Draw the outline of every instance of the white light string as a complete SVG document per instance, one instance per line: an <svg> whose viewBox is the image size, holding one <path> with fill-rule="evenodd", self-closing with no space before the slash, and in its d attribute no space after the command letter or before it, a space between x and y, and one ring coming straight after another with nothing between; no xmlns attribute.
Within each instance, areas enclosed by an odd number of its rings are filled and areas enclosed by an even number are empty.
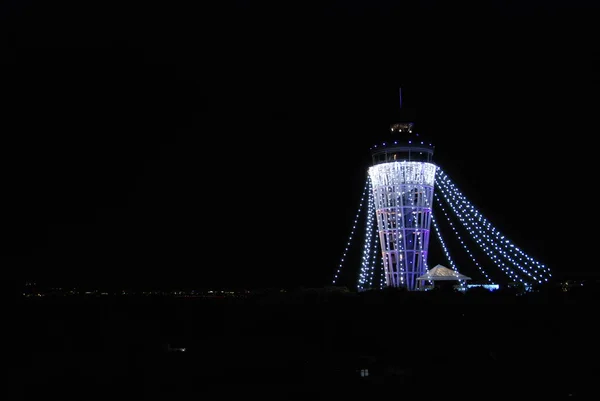
<svg viewBox="0 0 600 401"><path fill-rule="evenodd" d="M446 211L437 193L434 193L434 196L437 201L442 213L443 213L457 238L469 256L472 261L481 273L486 279L490 284L495 284L488 275L483 268L477 261L471 251L467 246L456 229L455 225L450 221L450 217Z"/></svg>
<svg viewBox="0 0 600 401"><path fill-rule="evenodd" d="M540 271L540 267L533 265L529 268L520 266L518 262L514 260L511 256L506 253L505 249L514 254L514 245L510 246L505 244L510 244L510 241L504 240L504 236L501 236L500 233L495 231L495 228L491 228L491 224L481 215L474 208L450 180L446 175L447 180L445 180L446 188L448 188L453 200L461 202L456 206L463 213L479 232L483 238L487 240L498 252L503 257L518 268L536 280L539 279L533 274L529 274L532 268L540 276L544 273ZM485 233L484 229L493 233L496 237L500 237L498 243L495 242L493 237ZM488 224L483 224L484 220ZM527 265L527 260L523 263Z"/></svg>
<svg viewBox="0 0 600 401"><path fill-rule="evenodd" d="M372 238L369 251L371 255L370 259L371 263L367 270L366 279L368 282L368 288L371 289L373 288L373 281L375 273L377 263L378 245L378 230L376 222L374 221L375 219L376 212L372 188L370 183L369 194L369 199L368 199L370 208L369 213L371 217L371 225L370 234Z"/></svg>
<svg viewBox="0 0 600 401"><path fill-rule="evenodd" d="M448 190L442 180L435 180L438 184L438 188L444 199L449 206L474 240L480 247L501 270L513 280L523 282L523 280L517 276L515 272L507 266L504 263L485 243L485 242L471 226L470 221L464 218L461 212L449 198L451 196L445 192Z"/></svg>
<svg viewBox="0 0 600 401"><path fill-rule="evenodd" d="M336 284L347 255L349 249L351 245L353 237L355 233L359 217L363 206L365 194L369 186L370 179L367 177L360 200L359 206L353 224L352 228L339 265L334 276L332 283L334 285Z"/></svg>
<svg viewBox="0 0 600 401"><path fill-rule="evenodd" d="M384 289L386 280L385 277L385 270L383 262L383 258L384 257L380 258L380 270L381 274L380 275L380 289Z"/></svg>
<svg viewBox="0 0 600 401"><path fill-rule="evenodd" d="M431 214L431 221L434 227L434 230L441 245L444 253L452 269L457 273L459 273L454 262L451 258L448 250L444 242L440 231L435 219L433 212ZM458 280L461 287L465 287L465 280Z"/></svg>
<svg viewBox="0 0 600 401"><path fill-rule="evenodd" d="M462 213L459 219L463 225L466 223L471 225L474 233L473 238L486 252L486 253L496 265L502 268L506 268L505 273L512 272L513 275L509 274L510 279L515 279L516 273L506 265L501 258L502 252L485 234L482 230L466 212L466 210L458 204L451 202L450 199L455 202L457 201L455 195L451 193L451 189L440 183L440 187L446 190L450 197L445 198L448 203L453 209L454 211L458 210ZM528 277L533 278L529 273L518 266L514 266L517 268ZM520 278L519 281L523 282Z"/></svg>
<svg viewBox="0 0 600 401"><path fill-rule="evenodd" d="M365 289L365 284L368 280L370 263L373 226L373 197L371 187L371 181L368 176L367 181L368 191L367 208L365 230L365 234L362 260L358 283L358 290L361 291Z"/></svg>
<svg viewBox="0 0 600 401"><path fill-rule="evenodd" d="M459 207L469 218L474 225L483 233L482 235L497 248L502 256L523 271L534 270L536 273L529 275L533 277L536 274L535 280L541 283L541 279L547 280L544 275L551 277L551 273L549 269L535 260L530 256L526 254L513 243L507 239L472 205L443 171L440 171L442 182L448 187L451 192L460 202ZM509 253L520 260L516 261L509 254ZM491 236L485 233L485 230L493 235ZM498 243L494 242L494 237L497 239ZM523 267L518 263L523 262Z"/></svg>
<svg viewBox="0 0 600 401"><path fill-rule="evenodd" d="M503 258L507 260L538 283L542 283L542 280L547 281L547 277L542 277L546 274L549 278L551 275L548 269L523 252L501 234L491 223L480 214L448 178L448 185L455 195L462 203L458 206L464 214L469 216L469 219L472 223L480 232L482 237L486 239L497 251ZM515 253L515 249L525 257L525 261ZM512 258L509 253L513 254L519 261L523 262L523 267L519 262ZM493 234L493 237L486 233L484 229ZM494 237L498 239L498 243L495 242Z"/></svg>
<svg viewBox="0 0 600 401"><path fill-rule="evenodd" d="M373 250L372 259L371 257L372 263L370 273L369 284L370 288L373 288L373 281L377 264L378 258L379 238L377 226L376 224L373 224L373 231L372 231L374 239L373 242L373 247L372 252ZM374 207L373 205L373 209L374 211Z"/></svg>
<svg viewBox="0 0 600 401"><path fill-rule="evenodd" d="M444 253L448 262L453 270L457 271L457 269L451 257L443 239L440 231L437 225L433 212L432 211L431 217L431 221L434 228L434 231L442 247Z"/></svg>

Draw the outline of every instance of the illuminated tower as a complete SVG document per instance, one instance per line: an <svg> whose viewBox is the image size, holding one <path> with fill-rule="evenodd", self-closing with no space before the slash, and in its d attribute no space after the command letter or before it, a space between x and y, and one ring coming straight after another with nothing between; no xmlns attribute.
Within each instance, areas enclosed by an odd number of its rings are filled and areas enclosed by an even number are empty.
<svg viewBox="0 0 600 401"><path fill-rule="evenodd" d="M436 166L432 163L434 147L431 143L427 143L414 133L412 123L396 123L391 126L392 140L371 148L372 164L368 172L371 181L376 218L384 268L386 286L403 287L409 290L417 290L422 286L416 278L426 273L432 207Z"/></svg>

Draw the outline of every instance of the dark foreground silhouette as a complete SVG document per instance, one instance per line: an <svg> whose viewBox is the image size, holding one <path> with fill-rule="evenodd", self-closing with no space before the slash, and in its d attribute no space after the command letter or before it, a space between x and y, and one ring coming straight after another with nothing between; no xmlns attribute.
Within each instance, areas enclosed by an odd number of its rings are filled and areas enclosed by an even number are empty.
<svg viewBox="0 0 600 401"><path fill-rule="evenodd" d="M596 288L563 293L556 290L518 295L510 291L493 293L473 290L465 294L447 292L409 293L394 290L347 293L314 289L281 293L267 293L244 300L229 299L213 300L158 297L68 298L23 299L18 307L18 342L7 347L19 356L9 370L8 399L114 400L190 398L219 400L234 399L258 400L377 399L433 400L456 399L595 398L599 358L596 308L600 305Z"/></svg>

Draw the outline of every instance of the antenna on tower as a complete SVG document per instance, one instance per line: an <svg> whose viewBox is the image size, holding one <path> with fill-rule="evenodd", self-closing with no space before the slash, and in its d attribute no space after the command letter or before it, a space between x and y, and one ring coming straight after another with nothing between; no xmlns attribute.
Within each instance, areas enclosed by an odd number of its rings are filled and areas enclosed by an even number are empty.
<svg viewBox="0 0 600 401"><path fill-rule="evenodd" d="M402 90L400 86L399 91L399 104L401 110L402 107Z"/></svg>

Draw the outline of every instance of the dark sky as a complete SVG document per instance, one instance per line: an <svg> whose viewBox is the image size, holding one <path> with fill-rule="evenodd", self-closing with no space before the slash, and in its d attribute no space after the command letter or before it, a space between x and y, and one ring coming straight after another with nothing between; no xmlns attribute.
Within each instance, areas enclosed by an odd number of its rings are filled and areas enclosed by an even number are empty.
<svg viewBox="0 0 600 401"><path fill-rule="evenodd" d="M436 143L435 160L492 222L524 250L561 273L593 270L592 239L586 235L593 216L594 167L600 60L597 43L600 8L591 1L486 2L488 6L464 7L429 0L410 6L381 1L322 1L318 7L301 2L219 2L219 7L168 3L72 2L4 2L1 11L2 130L7 163L5 195L10 199L10 251L16 255L6 266L21 277L67 285L114 286L317 286L328 284L344 247L366 173L369 147L385 136L398 106L397 91L402 85L405 108L415 110L416 129ZM433 249L430 264L446 262Z"/></svg>

